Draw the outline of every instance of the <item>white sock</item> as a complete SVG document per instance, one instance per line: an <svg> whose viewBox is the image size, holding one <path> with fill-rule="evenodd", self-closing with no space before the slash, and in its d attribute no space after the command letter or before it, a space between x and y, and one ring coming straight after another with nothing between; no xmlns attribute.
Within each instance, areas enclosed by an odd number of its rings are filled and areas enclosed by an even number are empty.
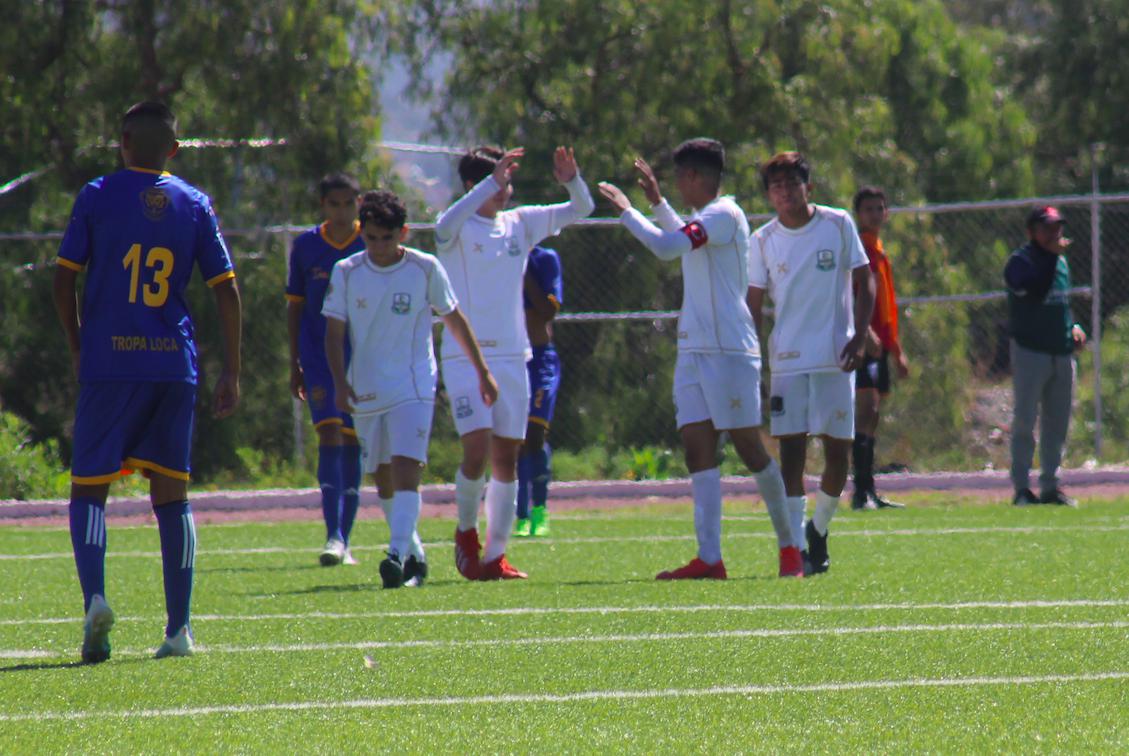
<svg viewBox="0 0 1129 756"><path fill-rule="evenodd" d="M421 508L421 498L418 491L396 491L392 499L391 514L389 523L391 532L390 545L390 552L400 555L401 561L406 558L410 551Z"/></svg>
<svg viewBox="0 0 1129 756"><path fill-rule="evenodd" d="M713 468L690 474L694 504L694 523L699 547L698 557L708 564L714 564L722 559L721 547L722 498L720 470Z"/></svg>
<svg viewBox="0 0 1129 756"><path fill-rule="evenodd" d="M425 561L425 553L423 547L422 541L418 533L418 527L413 531L411 544L409 548L409 553L414 556L420 561ZM393 498L380 498L379 502L386 519L391 528L392 507Z"/></svg>
<svg viewBox="0 0 1129 756"><path fill-rule="evenodd" d="M482 561L491 562L504 554L516 516L517 481L503 482L491 478L486 488L486 506L487 532Z"/></svg>
<svg viewBox="0 0 1129 756"><path fill-rule="evenodd" d="M829 523L833 517L839 502L839 497L834 497L819 489L816 495L816 503L812 519L813 524L816 530L822 535L826 535Z"/></svg>
<svg viewBox="0 0 1129 756"><path fill-rule="evenodd" d="M754 473L759 491L764 501L778 539L778 547L783 548L793 544L793 535L784 483L779 466L775 460L770 459L769 464L763 469Z"/></svg>
<svg viewBox="0 0 1129 756"><path fill-rule="evenodd" d="M478 512L485 480L485 475L473 480L466 477L460 467L457 471L455 480L456 490L456 500L458 516L458 530L466 531L476 528L478 523Z"/></svg>
<svg viewBox="0 0 1129 756"><path fill-rule="evenodd" d="M804 530L804 521L806 510L806 496L789 496L786 499L790 522L791 538L791 543L802 551L806 550L806 540Z"/></svg>

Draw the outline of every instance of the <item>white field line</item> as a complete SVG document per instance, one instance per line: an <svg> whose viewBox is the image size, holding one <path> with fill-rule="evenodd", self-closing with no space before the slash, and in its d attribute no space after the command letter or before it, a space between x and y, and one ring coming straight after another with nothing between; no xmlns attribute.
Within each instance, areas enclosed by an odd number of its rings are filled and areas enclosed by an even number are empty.
<svg viewBox="0 0 1129 756"><path fill-rule="evenodd" d="M1068 532L1095 532L1094 524L1087 525L955 527L930 529L847 530L835 529L832 536L836 539L847 537L865 537L878 538L891 536L900 537L997 534L1029 534ZM605 536L531 539L521 541L522 546L546 546L584 544L683 542L696 540L694 534L672 535ZM223 556L277 554L315 554L319 548L299 548L278 546L235 549L199 549L196 556L213 555ZM22 554L0 554L0 561L27 560L74 559L72 551ZM775 539L776 535L767 529L762 532L741 532L722 534L725 540L763 539ZM152 558L161 556L160 551L134 551L114 552L107 552L107 558ZM386 544L352 546L353 552L383 551L387 548ZM425 546L432 548L448 548L453 546L453 541L425 541ZM1129 523L1101 527L1101 531L1129 531Z"/></svg>
<svg viewBox="0 0 1129 756"><path fill-rule="evenodd" d="M929 603L813 604L772 604L730 605L726 604L571 607L523 607L386 611L346 613L326 612L253 614L193 614L193 622L237 622L373 620L444 617L469 617L560 615L604 615L631 614L800 612L805 613L823 613L873 611L976 610L988 609L1009 610L1085 608L1113 608L1129 606L1129 599L1071 599L1067 600L989 601ZM46 625L80 623L82 617L1 619L0 626ZM164 616L116 616L116 623L149 623L165 621Z"/></svg>
<svg viewBox="0 0 1129 756"><path fill-rule="evenodd" d="M196 646L199 652L217 654L267 653L300 653L345 650L370 650L436 648L451 648L545 646L573 644L628 643L662 642L690 640L714 640L840 636L910 633L941 633L971 631L1092 630L1129 628L1129 621L1104 622L974 623L891 625L825 628L777 629L755 629L571 636L527 636L516 638L472 639L432 639L393 641L370 641L319 643ZM149 650L125 649L120 656L141 656L151 654ZM0 650L0 657L7 652Z"/></svg>
<svg viewBox="0 0 1129 756"><path fill-rule="evenodd" d="M1109 671L1083 674L994 677L930 678L848 681L797 685L771 684L634 690L593 690L570 693L510 694L459 697L358 699L342 701L306 701L132 710L92 710L53 712L0 713L0 722L16 722L69 721L113 717L123 719L148 719L168 717L192 717L219 714L252 714L256 713L378 709L445 706L470 706L484 704L553 704L615 700L643 700L711 697L741 695L763 695L880 690L912 688L947 688L1082 683L1129 679L1129 672Z"/></svg>

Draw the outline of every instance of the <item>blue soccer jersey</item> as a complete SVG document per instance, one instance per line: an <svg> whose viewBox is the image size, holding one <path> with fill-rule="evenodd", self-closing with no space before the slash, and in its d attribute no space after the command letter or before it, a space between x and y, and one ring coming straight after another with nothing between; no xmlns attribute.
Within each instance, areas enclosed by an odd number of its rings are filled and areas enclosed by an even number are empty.
<svg viewBox="0 0 1129 756"><path fill-rule="evenodd" d="M288 301L302 303L302 317L299 334L299 357L304 371L328 374L328 365L325 353L326 318L321 313L334 265L340 260L365 249L358 222L353 232L341 245L330 241L327 232L327 224L323 223L302 233L294 240L290 255L286 297ZM346 339L346 358L348 362L350 346Z"/></svg>
<svg viewBox="0 0 1129 756"><path fill-rule="evenodd" d="M208 196L168 172L130 168L93 180L79 192L59 251L58 265L87 273L82 301L80 382L86 383L106 381L182 381L195 384L197 377L197 353L193 326L184 293L196 265L209 287L236 276Z"/></svg>
<svg viewBox="0 0 1129 756"><path fill-rule="evenodd" d="M534 279L545 294L559 308L563 301L562 282L562 271L559 256L555 250L535 245L528 256L527 270L532 274ZM527 296L523 292L524 306L527 310L532 306Z"/></svg>

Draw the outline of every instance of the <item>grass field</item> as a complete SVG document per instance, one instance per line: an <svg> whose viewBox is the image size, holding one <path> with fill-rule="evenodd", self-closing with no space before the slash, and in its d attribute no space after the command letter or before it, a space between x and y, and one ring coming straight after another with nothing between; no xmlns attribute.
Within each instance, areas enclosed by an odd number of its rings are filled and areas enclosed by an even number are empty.
<svg viewBox="0 0 1129 756"><path fill-rule="evenodd" d="M78 665L81 599L65 529L0 526L0 752L269 752L758 751L1121 751L1129 750L1129 501L1084 502L1080 509L1010 507L933 495L908 498L913 507L901 512L841 512L831 528L832 572L808 580L778 580L768 517L741 501L728 503L725 531L727 582L655 583L653 573L686 561L694 552L688 504L654 504L636 509L560 515L551 540L515 543L511 560L532 575L530 581L470 584L457 577L452 563L451 520L426 520L420 530L430 549L432 576L425 588L382 591L375 573L386 531L381 519L359 521L354 539L361 567L320 568L315 559L323 536L315 522L225 524L200 527L193 620L199 653L190 659L152 660L164 623L156 527L110 527L107 594L119 619L112 634L113 659L96 667Z"/></svg>

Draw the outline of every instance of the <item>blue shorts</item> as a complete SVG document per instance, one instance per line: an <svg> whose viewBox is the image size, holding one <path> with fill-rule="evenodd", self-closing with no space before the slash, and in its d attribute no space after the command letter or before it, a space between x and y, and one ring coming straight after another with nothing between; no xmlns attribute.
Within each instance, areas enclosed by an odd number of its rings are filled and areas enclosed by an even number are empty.
<svg viewBox="0 0 1129 756"><path fill-rule="evenodd" d="M197 389L195 384L183 382L138 382L100 382L83 384L80 389L75 419L72 467L72 482L83 485L97 485L107 483L140 469L147 477L151 471L176 479L188 481Z"/></svg>
<svg viewBox="0 0 1129 756"><path fill-rule="evenodd" d="M527 364L530 387L530 405L528 421L548 428L552 419L561 380L561 367L559 355L552 345L533 347L533 357Z"/></svg>
<svg viewBox="0 0 1129 756"><path fill-rule="evenodd" d="M311 418L315 428L336 424L341 426L346 435L355 435L352 417L336 409L334 385L331 373L325 361L302 361L303 376Z"/></svg>

